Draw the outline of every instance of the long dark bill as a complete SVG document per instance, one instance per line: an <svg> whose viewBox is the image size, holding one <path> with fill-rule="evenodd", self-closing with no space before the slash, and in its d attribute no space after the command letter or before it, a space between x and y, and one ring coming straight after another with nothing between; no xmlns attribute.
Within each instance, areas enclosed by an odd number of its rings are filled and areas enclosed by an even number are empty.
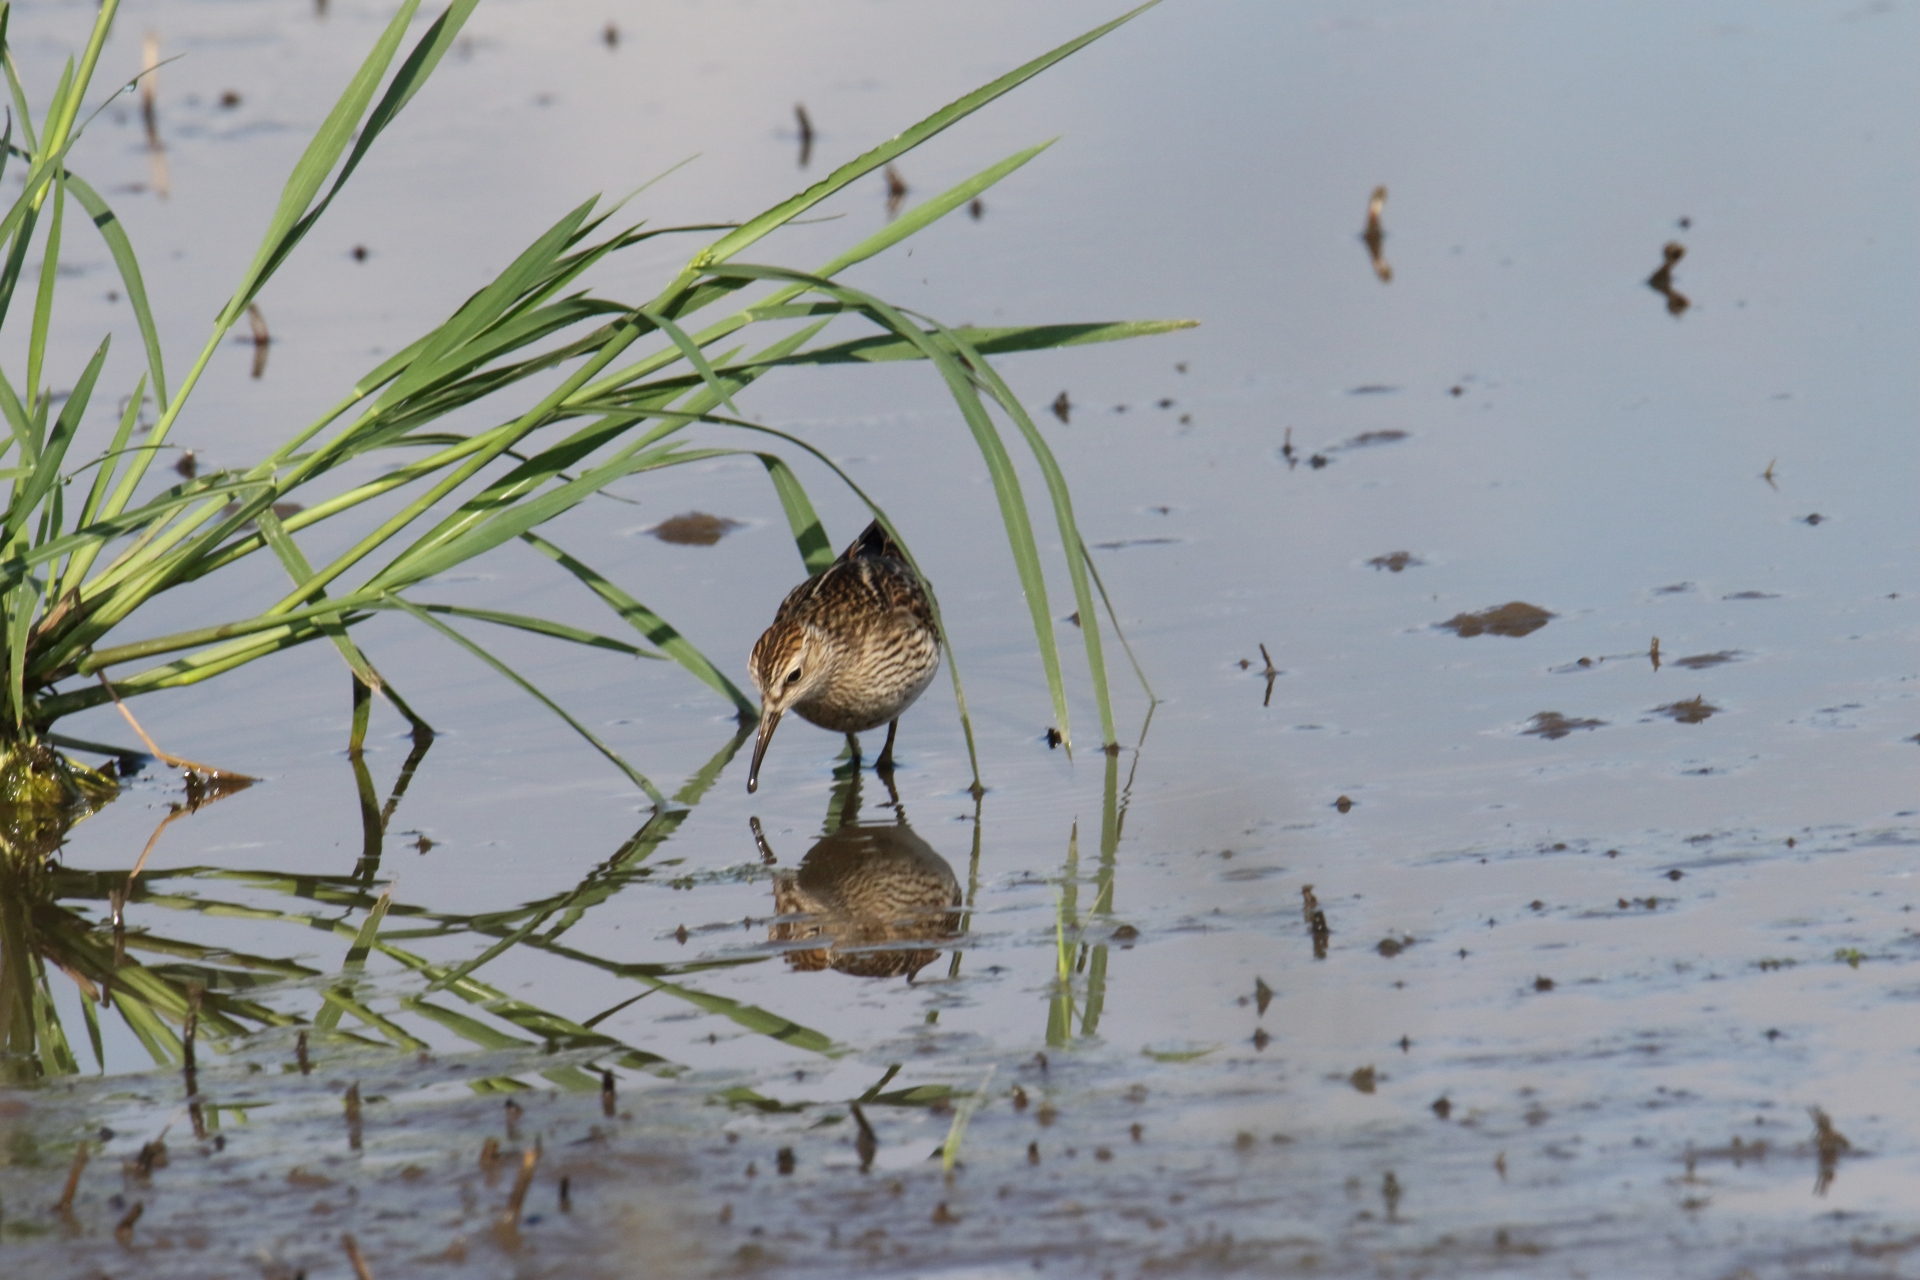
<svg viewBox="0 0 1920 1280"><path fill-rule="evenodd" d="M758 776L763 758L780 718L781 713L776 711L763 712L759 725L748 779L747 790L751 794L757 791Z"/></svg>

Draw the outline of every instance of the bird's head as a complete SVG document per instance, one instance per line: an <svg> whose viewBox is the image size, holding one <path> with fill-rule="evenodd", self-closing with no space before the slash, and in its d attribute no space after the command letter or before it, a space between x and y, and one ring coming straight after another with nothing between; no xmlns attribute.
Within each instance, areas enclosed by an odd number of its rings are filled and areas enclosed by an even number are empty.
<svg viewBox="0 0 1920 1280"><path fill-rule="evenodd" d="M749 793L756 791L759 767L782 714L806 699L827 677L833 650L822 630L806 622L778 622L768 629L754 646L750 662L751 674L762 699L761 715L748 782Z"/></svg>

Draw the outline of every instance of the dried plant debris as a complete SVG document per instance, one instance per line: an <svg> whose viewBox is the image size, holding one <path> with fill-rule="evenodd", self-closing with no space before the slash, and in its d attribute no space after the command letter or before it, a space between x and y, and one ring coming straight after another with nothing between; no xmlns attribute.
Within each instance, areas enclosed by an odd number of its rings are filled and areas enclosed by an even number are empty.
<svg viewBox="0 0 1920 1280"><path fill-rule="evenodd" d="M1387 570L1394 573L1398 573L1409 567L1422 566L1425 562L1408 551L1396 551L1383 555L1374 557L1366 562L1370 567Z"/></svg>
<svg viewBox="0 0 1920 1280"><path fill-rule="evenodd" d="M1723 650L1710 653L1692 655L1674 660L1670 665L1681 668L1693 670L1700 670L1738 661L1743 657L1743 652L1738 650Z"/></svg>
<svg viewBox="0 0 1920 1280"><path fill-rule="evenodd" d="M1370 261L1378 279L1383 284L1390 283L1393 277L1392 267L1384 257L1383 249L1386 236L1381 217L1387 198L1387 188L1383 185L1375 188L1369 199L1366 222L1360 238L1367 249Z"/></svg>
<svg viewBox="0 0 1920 1280"><path fill-rule="evenodd" d="M693 511L672 517L645 531L662 541L673 545L712 546L733 530L743 527L745 523L701 512Z"/></svg>
<svg viewBox="0 0 1920 1280"><path fill-rule="evenodd" d="M1549 740L1557 740L1566 737L1579 730L1589 730L1604 726L1607 722L1598 719L1584 718L1570 718L1557 711L1544 711L1533 716L1528 726L1521 731L1523 735L1539 736Z"/></svg>
<svg viewBox="0 0 1920 1280"><path fill-rule="evenodd" d="M1697 696L1690 700L1665 704L1654 709L1654 714L1666 716L1681 724L1697 724L1705 721L1722 709L1706 702L1703 696Z"/></svg>
<svg viewBox="0 0 1920 1280"><path fill-rule="evenodd" d="M1523 637L1544 627L1556 614L1526 602L1514 601L1476 613L1461 613L1437 625L1440 629L1451 630L1464 639L1484 634L1513 637Z"/></svg>
<svg viewBox="0 0 1920 1280"><path fill-rule="evenodd" d="M1114 540L1094 544L1096 549L1124 549L1132 547L1175 544L1185 540L1173 537L1146 537L1141 538Z"/></svg>
<svg viewBox="0 0 1920 1280"><path fill-rule="evenodd" d="M1381 429L1365 431L1348 439L1336 447L1341 450L1350 450L1368 448L1397 443L1409 437L1409 432L1398 429Z"/></svg>
<svg viewBox="0 0 1920 1280"><path fill-rule="evenodd" d="M1645 282L1647 286L1665 298L1668 312L1677 319L1691 306L1690 300L1673 287L1673 269L1685 256L1686 248L1677 242L1669 242L1663 247L1663 263Z"/></svg>

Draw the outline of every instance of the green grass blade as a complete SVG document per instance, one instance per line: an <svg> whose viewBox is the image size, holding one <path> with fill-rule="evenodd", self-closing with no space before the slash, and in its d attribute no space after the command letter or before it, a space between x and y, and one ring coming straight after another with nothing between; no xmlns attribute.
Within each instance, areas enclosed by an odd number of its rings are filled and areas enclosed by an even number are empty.
<svg viewBox="0 0 1920 1280"><path fill-rule="evenodd" d="M947 105L900 134L832 172L820 182L754 218L708 247L693 261L696 269L726 260L860 178L876 170L1151 7L1157 0L1153 0L1027 63Z"/></svg>
<svg viewBox="0 0 1920 1280"><path fill-rule="evenodd" d="M636 657L655 660L665 660L665 655L599 634L536 617L492 610L431 603L415 602L418 607L431 613L460 617L525 631L590 647L602 648Z"/></svg>
<svg viewBox="0 0 1920 1280"><path fill-rule="evenodd" d="M834 558L833 549L821 523L798 479L784 461L772 454L759 454L760 458L769 474L792 529L796 546L808 576L817 576L830 566Z"/></svg>
<svg viewBox="0 0 1920 1280"><path fill-rule="evenodd" d="M638 309L637 313L660 329L692 364L715 398L716 403L724 405L737 415L739 410L732 405L728 392L722 386L698 345L676 324L662 315L643 309Z"/></svg>
<svg viewBox="0 0 1920 1280"><path fill-rule="evenodd" d="M1152 320L1148 321L1100 322L993 328L959 327L947 331L985 356L1123 340L1195 327L1199 322L1191 320ZM794 354L769 363L784 365L815 365L849 363L876 363L926 359L923 348L911 340L885 334L866 337Z"/></svg>
<svg viewBox="0 0 1920 1280"><path fill-rule="evenodd" d="M942 193L907 210L879 231L836 257L814 273L824 277L832 277L849 267L878 255L949 213L965 205L1053 145L1053 139L1016 153Z"/></svg>
<svg viewBox="0 0 1920 1280"><path fill-rule="evenodd" d="M264 507L255 514L257 528L297 586L310 582L313 575L311 565L270 507ZM333 643L352 673L369 689L382 688L383 681L361 651L347 635L339 613L323 613L315 616L314 621Z"/></svg>
<svg viewBox="0 0 1920 1280"><path fill-rule="evenodd" d="M85 529L94 522L109 489L120 458L135 426L144 397L147 376L143 374L137 382L110 446L101 459L86 500L76 523L76 530ZM77 587L104 545L103 540L75 549L60 580L60 594Z"/></svg>
<svg viewBox="0 0 1920 1280"><path fill-rule="evenodd" d="M302 224L323 183L348 147L418 7L420 0L404 0L309 144L290 175L261 245L217 323L220 329L231 328L255 297L269 276L310 223Z"/></svg>
<svg viewBox="0 0 1920 1280"><path fill-rule="evenodd" d="M56 177L53 187L54 194L53 209L47 232L28 343L26 384L27 404L29 410L44 393L40 383L47 340L51 326L51 316L58 270L65 205L65 183Z"/></svg>
<svg viewBox="0 0 1920 1280"><path fill-rule="evenodd" d="M516 684L551 710L626 774L657 806L664 807L668 802L654 785L583 725L514 670L459 632L398 595L389 593L387 598L395 605L461 646Z"/></svg>
<svg viewBox="0 0 1920 1280"><path fill-rule="evenodd" d="M871 295L820 278L774 268L733 264L713 269L714 273L756 278L780 278L806 282L821 293L859 307L880 324L919 347L943 377L986 462L1019 578L1026 596L1059 729L1066 747L1072 749L1065 690L1043 572L1019 478L1005 447L956 348L944 334L926 332L891 305Z"/></svg>
<svg viewBox="0 0 1920 1280"><path fill-rule="evenodd" d="M39 504L59 479L59 469L84 413L111 342L111 334L99 346L70 393L35 463L34 474L21 486L7 512L4 537L10 542L23 535L29 521L37 515Z"/></svg>
<svg viewBox="0 0 1920 1280"><path fill-rule="evenodd" d="M159 338L137 258L123 226L115 213L91 186L69 171L65 176L66 184L94 224L114 260L141 333L147 359L149 375L159 409L164 413L168 404L163 358Z"/></svg>
<svg viewBox="0 0 1920 1280"><path fill-rule="evenodd" d="M1088 582L1083 542L1073 515L1070 492L1054 454L1014 393L980 352L947 333L978 380L984 383L993 398L1014 422L1037 461L1051 498L1079 613L1091 680L1102 725L1103 745L1110 750L1117 749L1118 740L1114 722L1098 619Z"/></svg>
<svg viewBox="0 0 1920 1280"><path fill-rule="evenodd" d="M47 117L46 143L49 148L61 147L70 140L82 101L89 85L118 7L119 0L105 0L101 4L77 73L72 79L64 96L56 95L57 108L50 106Z"/></svg>
<svg viewBox="0 0 1920 1280"><path fill-rule="evenodd" d="M1086 562L1088 571L1105 608L1110 622L1150 703L1149 718L1151 714L1151 705L1159 702L1144 672L1127 639L1093 559L1083 541L1081 545L1081 553Z"/></svg>
<svg viewBox="0 0 1920 1280"><path fill-rule="evenodd" d="M758 708L697 649L663 619L596 571L537 534L529 532L521 535L524 541L559 564L599 596L618 614L664 653L731 701L743 718L750 721L758 718Z"/></svg>

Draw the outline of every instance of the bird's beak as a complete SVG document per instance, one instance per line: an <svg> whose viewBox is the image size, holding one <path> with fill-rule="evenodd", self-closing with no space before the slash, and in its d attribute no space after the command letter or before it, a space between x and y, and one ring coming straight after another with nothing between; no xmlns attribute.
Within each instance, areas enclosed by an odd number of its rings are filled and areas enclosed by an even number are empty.
<svg viewBox="0 0 1920 1280"><path fill-rule="evenodd" d="M781 712L764 710L759 725L748 780L747 789L751 795L757 790L758 776L763 758L781 716Z"/></svg>

